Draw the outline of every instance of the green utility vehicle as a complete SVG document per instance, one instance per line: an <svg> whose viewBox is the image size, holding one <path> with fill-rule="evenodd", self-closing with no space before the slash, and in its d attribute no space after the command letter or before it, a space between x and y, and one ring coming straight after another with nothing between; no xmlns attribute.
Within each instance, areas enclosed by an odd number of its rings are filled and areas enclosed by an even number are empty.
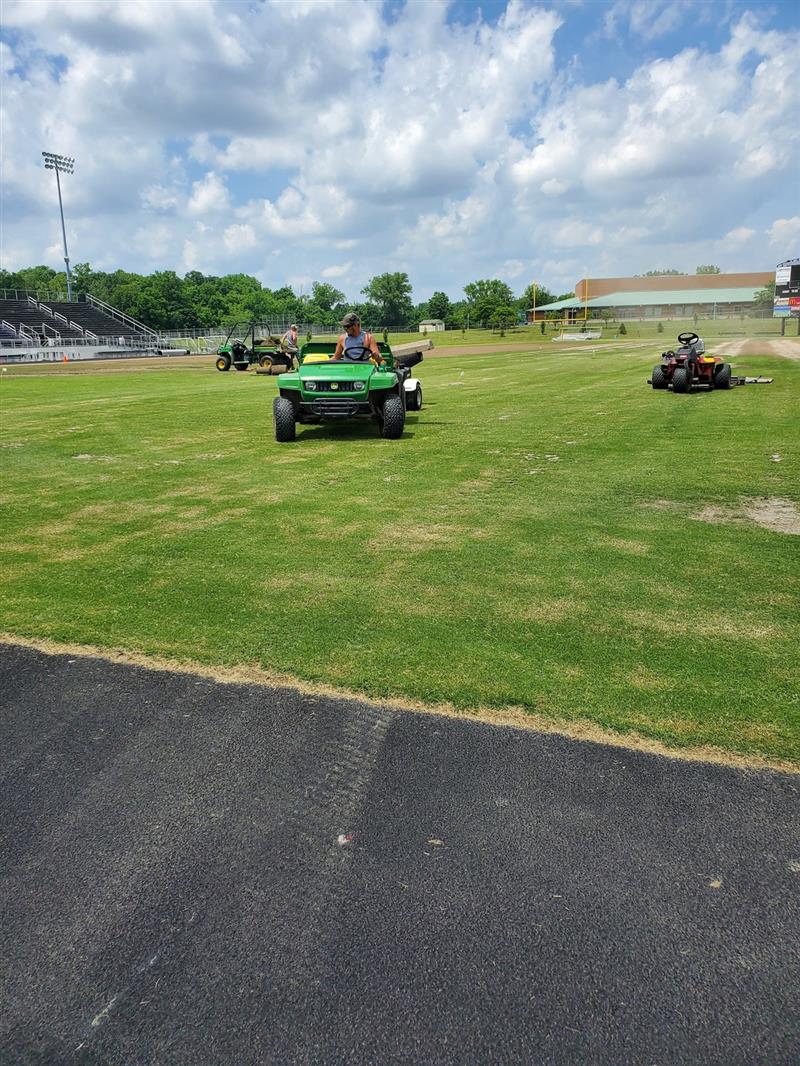
<svg viewBox="0 0 800 1066"><path fill-rule="evenodd" d="M225 340L218 348L215 364L218 371L227 372L232 365L237 371L247 371L251 365L256 364L264 368L273 368L279 372L292 369L293 359L291 352L284 350L279 339L272 336L263 337L259 336L259 323L238 323L231 327Z"/></svg>
<svg viewBox="0 0 800 1066"><path fill-rule="evenodd" d="M302 424L366 416L378 422L382 437L396 439L402 435L407 411L419 411L422 406L422 390L420 382L411 376L411 368L423 359L420 351L395 358L388 343L377 342L384 364L378 367L371 361L367 350L350 348L347 359L331 361L336 346L335 342L308 342L301 347L297 371L280 375L279 396L274 400L273 407L276 440L281 443L295 440L297 423Z"/></svg>

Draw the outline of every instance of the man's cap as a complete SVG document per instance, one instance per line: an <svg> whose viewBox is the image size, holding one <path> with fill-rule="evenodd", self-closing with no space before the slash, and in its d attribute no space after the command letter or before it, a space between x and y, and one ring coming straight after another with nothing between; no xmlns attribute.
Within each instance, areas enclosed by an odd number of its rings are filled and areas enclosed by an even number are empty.
<svg viewBox="0 0 800 1066"><path fill-rule="evenodd" d="M295 330L297 329L297 325L295 324L291 324L290 327L290 329Z"/></svg>
<svg viewBox="0 0 800 1066"><path fill-rule="evenodd" d="M345 328L361 322L358 315L353 312L350 312L345 315L341 321L341 325Z"/></svg>

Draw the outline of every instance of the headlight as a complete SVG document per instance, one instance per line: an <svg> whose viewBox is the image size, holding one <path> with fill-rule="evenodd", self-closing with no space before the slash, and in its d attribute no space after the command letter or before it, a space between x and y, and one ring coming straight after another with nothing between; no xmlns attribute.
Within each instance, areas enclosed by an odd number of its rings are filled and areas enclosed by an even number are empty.
<svg viewBox="0 0 800 1066"><path fill-rule="evenodd" d="M363 391L365 387L364 381L355 381L353 387L355 391Z"/></svg>
<svg viewBox="0 0 800 1066"><path fill-rule="evenodd" d="M308 391L316 391L317 387L317 383L314 381L308 381L305 383Z"/></svg>

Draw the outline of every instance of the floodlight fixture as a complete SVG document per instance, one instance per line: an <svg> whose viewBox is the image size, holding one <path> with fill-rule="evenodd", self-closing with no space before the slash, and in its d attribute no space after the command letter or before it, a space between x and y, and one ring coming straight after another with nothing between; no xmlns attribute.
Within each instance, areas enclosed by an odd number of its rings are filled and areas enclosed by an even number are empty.
<svg viewBox="0 0 800 1066"><path fill-rule="evenodd" d="M68 302L72 302L71 275L64 219L59 173L74 174L75 158L43 151L45 169L54 170L56 175L62 232L64 247L64 257L66 268Z"/></svg>

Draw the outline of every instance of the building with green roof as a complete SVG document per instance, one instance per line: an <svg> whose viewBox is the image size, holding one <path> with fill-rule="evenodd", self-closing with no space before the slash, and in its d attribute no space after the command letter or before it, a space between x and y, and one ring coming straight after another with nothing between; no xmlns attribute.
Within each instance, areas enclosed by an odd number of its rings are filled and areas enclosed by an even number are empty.
<svg viewBox="0 0 800 1066"><path fill-rule="evenodd" d="M583 279L577 284L575 297L537 306L528 311L528 321L538 320L551 312L561 312L567 320L598 316L609 311L615 319L662 318L687 318L697 315L704 318L728 317L753 312L757 292L772 280L772 274L764 273L701 275L669 275L623 278Z"/></svg>

